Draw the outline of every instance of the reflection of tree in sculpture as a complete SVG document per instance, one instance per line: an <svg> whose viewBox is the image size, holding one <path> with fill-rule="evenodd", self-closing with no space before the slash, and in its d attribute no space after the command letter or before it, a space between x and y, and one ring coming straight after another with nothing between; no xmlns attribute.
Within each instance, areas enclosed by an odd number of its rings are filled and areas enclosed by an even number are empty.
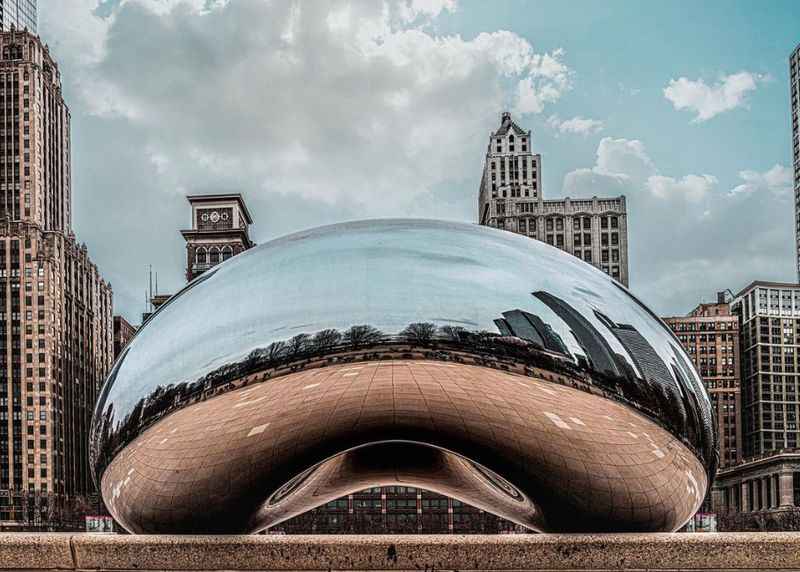
<svg viewBox="0 0 800 572"><path fill-rule="evenodd" d="M257 373L324 357L356 351L389 349L403 343L440 350L456 350L477 356L484 355L492 359L481 359L483 366L496 367L495 360L505 358L521 364L561 372L573 379L588 382L587 388L595 384L656 417L656 412L664 412L667 426L686 431L686 418L669 406L673 397L666 393L663 385L642 383L619 355L618 366L626 375L614 377L597 374L589 381L572 362L554 358L544 347L545 343L562 355L572 357L558 335L548 326L541 343L520 337L507 318L519 310L504 312L505 319L498 325L502 334L483 331L474 333L459 326L446 325L439 327L429 322L416 322L409 324L397 336L387 336L377 328L366 324L353 326L343 333L331 328L311 334L300 333L285 341L272 342L268 347L255 349L243 360L217 368L196 381L164 387L160 386L146 399L140 400L115 431L110 428L114 409L109 409L100 422L106 445L102 458L124 446L145 427L189 400L198 398L205 392L215 395L214 389ZM544 324L538 316L525 313L531 324ZM435 359L454 359L452 355L438 353Z"/></svg>
<svg viewBox="0 0 800 572"><path fill-rule="evenodd" d="M312 338L307 334L303 333L301 334L297 334L288 341L286 354L289 359L294 359L304 354L307 350L309 343Z"/></svg>
<svg viewBox="0 0 800 572"><path fill-rule="evenodd" d="M458 326L445 325L440 328L429 322L410 323L398 336L388 336L371 325L356 325L342 333L335 329L325 329L313 334L300 333L285 341L274 342L265 348L254 349L243 360L219 367L196 380L168 386L160 386L146 399L140 400L125 418L113 428L113 408L109 408L98 422L105 446L96 458L109 458L133 439L142 429L172 410L180 408L187 401L201 397L204 392L215 394L213 390L251 375L307 360L360 350L391 348L403 343L419 346L462 351L470 354L492 356L481 362L490 366L499 358L507 358L522 363L539 366L573 375L578 372L568 363L555 360L550 356L536 352L533 344L514 337L504 337L492 332L472 332ZM436 359L447 357L440 354Z"/></svg>
<svg viewBox="0 0 800 572"><path fill-rule="evenodd" d="M342 334L335 329L327 329L317 332L314 336L312 342L312 347L321 352L329 350L338 345L342 339Z"/></svg>
<svg viewBox="0 0 800 572"><path fill-rule="evenodd" d="M383 333L379 330L369 325L355 325L346 331L343 337L344 343L348 345L353 349L377 343L382 339Z"/></svg>
<svg viewBox="0 0 800 572"><path fill-rule="evenodd" d="M433 338L437 329L435 325L431 323L411 323L400 333L400 337L407 339L410 341L425 344L429 343Z"/></svg>

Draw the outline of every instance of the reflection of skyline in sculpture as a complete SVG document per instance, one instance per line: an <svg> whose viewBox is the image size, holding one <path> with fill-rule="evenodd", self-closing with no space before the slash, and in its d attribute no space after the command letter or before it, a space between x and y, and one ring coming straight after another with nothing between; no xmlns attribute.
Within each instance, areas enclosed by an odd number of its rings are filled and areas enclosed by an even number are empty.
<svg viewBox="0 0 800 572"><path fill-rule="evenodd" d="M515 336L532 342L540 348L569 357L573 357L559 335L554 331L550 325L544 323L539 316L521 310L503 312L503 318L494 321L502 335Z"/></svg>
<svg viewBox="0 0 800 572"><path fill-rule="evenodd" d="M633 325L616 323L597 309L592 312L620 343L633 362L636 371L630 367L625 358L614 352L602 334L583 316L563 300L546 292L535 292L534 295L546 304L569 325L573 334L593 364L608 364L611 359L618 371L625 372L619 377L631 380L638 378L646 383L642 385L629 383L623 385L622 393L634 402L661 413L670 426L688 434L690 441L695 441L700 430L700 423L707 424L711 422L710 414L704 415L695 394L696 385L690 383L691 375L675 344L670 344L674 363L669 368L644 336ZM709 459L715 458L713 447L705 446L702 451ZM702 419L698 420L695 412L700 412ZM602 371L610 372L612 368L606 367Z"/></svg>
<svg viewBox="0 0 800 572"><path fill-rule="evenodd" d="M570 305L556 296L544 291L534 292L534 296L543 302L567 324L571 330L573 335L584 350L595 371L614 378L622 376L616 363L613 350L605 339L589 321Z"/></svg>
<svg viewBox="0 0 800 572"><path fill-rule="evenodd" d="M715 468L713 425L706 423L705 402L681 387L682 355L676 354L670 333L602 273L545 245L489 229L434 221L375 221L315 229L250 250L206 273L163 306L129 344L109 377L96 412L91 448L97 477L112 512L127 529L138 532L237 532L259 530L358 489L398 484L397 475L406 474L405 484L440 492L539 531L672 530L683 524L700 502ZM374 464L391 440L417 443L416 460L437 458L428 465L400 457L388 473ZM519 492L520 505L502 499L498 481ZM441 463L451 468L447 478L430 480ZM210 439L205 449L193 450L196 433ZM260 284L248 297L235 294L244 284ZM279 490L287 491L278 504L263 504ZM286 488L294 477L309 470L308 479ZM350 456L363 447L376 454ZM519 275L497 274L498 265ZM165 499L159 490L167 484L172 492ZM144 467L163 467L157 475Z"/></svg>

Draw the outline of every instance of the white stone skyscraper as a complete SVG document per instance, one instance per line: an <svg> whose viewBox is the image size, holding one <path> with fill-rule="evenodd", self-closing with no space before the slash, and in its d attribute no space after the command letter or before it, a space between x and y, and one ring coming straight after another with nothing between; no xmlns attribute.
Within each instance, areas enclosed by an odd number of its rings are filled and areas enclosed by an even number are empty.
<svg viewBox="0 0 800 572"><path fill-rule="evenodd" d="M480 224L519 233L555 246L593 265L627 286L629 282L628 267L627 216L625 197L572 199L568 198L544 200L541 181L541 155L533 153L531 131L525 131L512 120L509 112L503 112L499 129L490 135L478 198L478 220Z"/></svg>

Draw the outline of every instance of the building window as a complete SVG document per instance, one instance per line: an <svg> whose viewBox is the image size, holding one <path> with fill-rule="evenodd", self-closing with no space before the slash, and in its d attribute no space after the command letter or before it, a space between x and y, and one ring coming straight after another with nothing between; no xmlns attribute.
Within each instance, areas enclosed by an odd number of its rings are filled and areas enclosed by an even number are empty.
<svg viewBox="0 0 800 572"><path fill-rule="evenodd" d="M205 247L199 247L196 251L196 264L207 264L207 252Z"/></svg>
<svg viewBox="0 0 800 572"><path fill-rule="evenodd" d="M233 251L231 247L227 245L223 247L222 252L222 261L227 260L233 256Z"/></svg>

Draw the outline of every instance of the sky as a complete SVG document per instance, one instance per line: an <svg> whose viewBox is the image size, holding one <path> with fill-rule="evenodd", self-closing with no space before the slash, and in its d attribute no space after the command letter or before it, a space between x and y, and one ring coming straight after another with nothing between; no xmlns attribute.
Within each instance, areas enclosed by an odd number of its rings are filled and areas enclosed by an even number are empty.
<svg viewBox="0 0 800 572"><path fill-rule="evenodd" d="M795 280L788 56L800 41L800 2L688 1L652 2L407 0L306 2L283 0L47 0L40 3L39 32L59 64L72 120L73 229L114 289L115 311L139 324L151 266L158 272L160 292L176 292L185 282L185 246L179 230L191 226L186 195L207 192L242 192L255 219L251 237L259 243L312 226L372 217L420 217L476 222L478 188L489 135L506 109L522 127L532 130L533 151L541 154L544 197L627 196L631 290L661 315L682 315L726 288L736 293L753 280Z"/></svg>

